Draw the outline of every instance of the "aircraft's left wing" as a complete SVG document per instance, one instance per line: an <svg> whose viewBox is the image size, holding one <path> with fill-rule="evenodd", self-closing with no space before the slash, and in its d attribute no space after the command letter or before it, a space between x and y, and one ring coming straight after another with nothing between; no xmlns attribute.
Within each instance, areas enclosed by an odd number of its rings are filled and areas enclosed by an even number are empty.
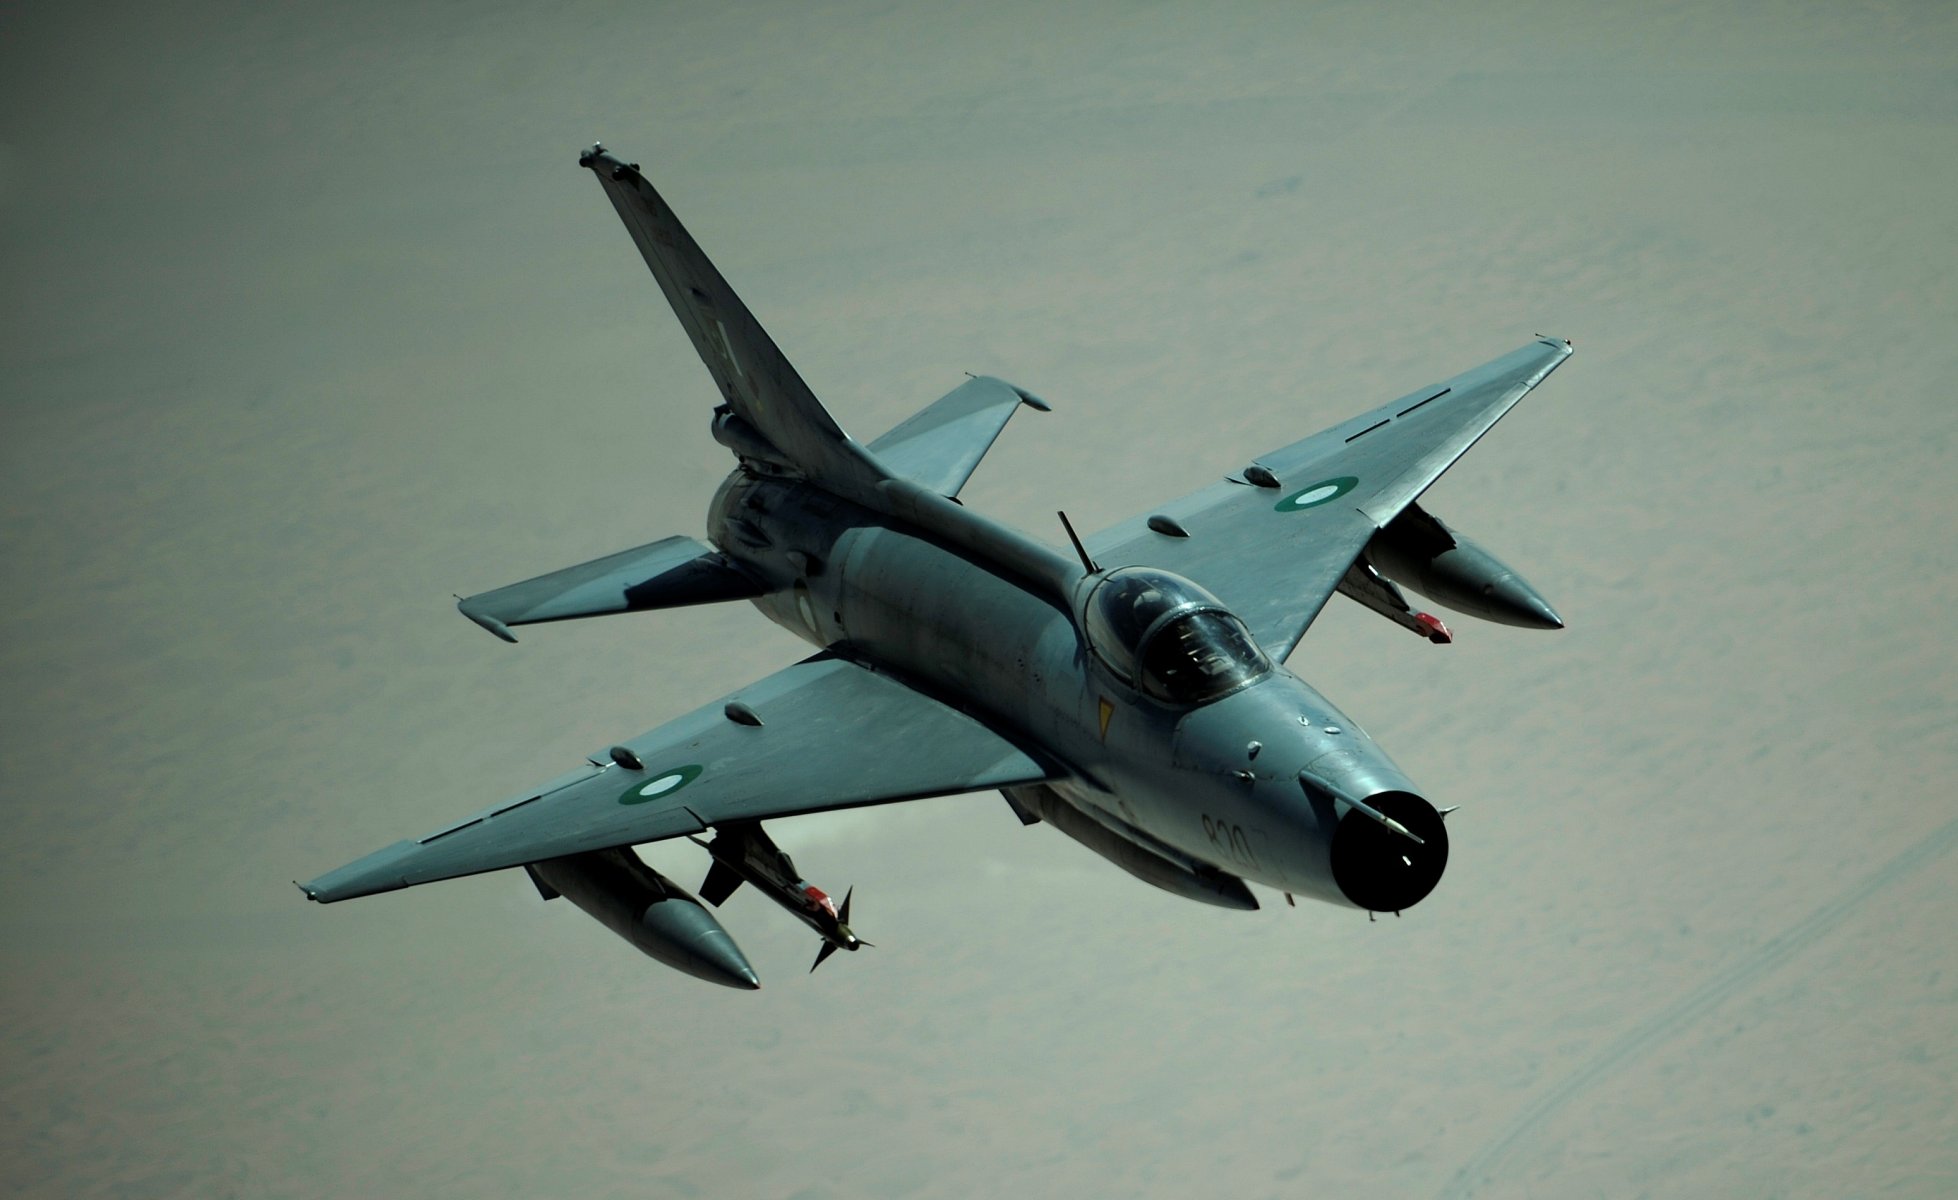
<svg viewBox="0 0 1958 1200"><path fill-rule="evenodd" d="M1087 546L1099 566L1150 565L1178 572L1209 588L1241 617L1266 651L1281 658L1291 652L1374 534L1421 494L1515 404L1571 354L1570 343L1545 337L1476 369L1425 388L1260 458L1235 479L1213 485L1094 535Z"/></svg>
<svg viewBox="0 0 1958 1200"><path fill-rule="evenodd" d="M1051 771L980 723L893 680L841 660L820 656L797 664L601 754L576 772L415 840L399 842L300 886L310 899L330 902L562 856L696 833L712 825L1024 784L1053 777Z"/></svg>

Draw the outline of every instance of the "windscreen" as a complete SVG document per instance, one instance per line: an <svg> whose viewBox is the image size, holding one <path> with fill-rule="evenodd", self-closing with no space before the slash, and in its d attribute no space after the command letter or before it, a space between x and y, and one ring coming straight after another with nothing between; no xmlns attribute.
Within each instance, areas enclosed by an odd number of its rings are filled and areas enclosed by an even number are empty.
<svg viewBox="0 0 1958 1200"><path fill-rule="evenodd" d="M1218 696L1268 672L1272 665L1240 621L1226 612L1197 611L1171 621L1151 636L1141 655L1141 681L1146 691L1159 698L1178 704L1196 704Z"/></svg>
<svg viewBox="0 0 1958 1200"><path fill-rule="evenodd" d="M1145 569L1129 569L1111 574L1096 590L1087 613L1087 631L1095 652L1127 682L1133 683L1136 670L1135 655L1149 629L1158 619L1179 608L1214 600L1187 580L1162 572Z"/></svg>

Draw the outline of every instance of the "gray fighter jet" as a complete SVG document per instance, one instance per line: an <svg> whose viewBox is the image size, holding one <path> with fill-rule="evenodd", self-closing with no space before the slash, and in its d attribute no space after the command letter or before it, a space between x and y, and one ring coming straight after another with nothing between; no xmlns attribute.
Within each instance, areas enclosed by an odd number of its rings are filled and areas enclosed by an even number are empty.
<svg viewBox="0 0 1958 1200"><path fill-rule="evenodd" d="M1539 337L1495 360L1244 463L1217 483L1081 540L1063 516L1068 555L960 505L957 494L1018 408L1049 409L1037 396L993 377L974 377L866 446L840 429L638 168L596 145L580 156L613 204L720 391L710 431L739 461L709 505L709 543L676 536L461 600L463 614L506 642L519 625L741 599L817 648L812 656L658 728L597 753L570 773L414 840L399 842L299 886L323 904L490 870L524 867L545 899L563 895L658 961L725 986L758 987L755 971L709 910L633 854L632 845L713 832L704 894L716 905L744 880L812 926L829 952L859 946L846 911L801 877L760 823L804 813L998 788L1021 822L1050 824L1144 881L1190 899L1243 910L1259 907L1246 881L1369 913L1405 910L1431 893L1447 864L1448 836L1439 812L1360 727L1282 663L1336 590L1435 643L1452 637L1443 622L1408 605L1402 586L1460 612L1524 628L1561 628L1559 616L1516 572L1420 507L1416 499L1526 393L1571 355L1569 342Z"/></svg>

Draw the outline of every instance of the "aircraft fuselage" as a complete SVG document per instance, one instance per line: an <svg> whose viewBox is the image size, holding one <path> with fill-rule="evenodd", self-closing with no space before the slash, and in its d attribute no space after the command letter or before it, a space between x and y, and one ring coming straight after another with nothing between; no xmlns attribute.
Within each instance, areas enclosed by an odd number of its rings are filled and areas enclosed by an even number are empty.
<svg viewBox="0 0 1958 1200"><path fill-rule="evenodd" d="M1333 704L1282 665L1195 708L1166 703L1119 678L1088 643L1081 609L1100 576L1083 571L1070 604L1031 588L976 555L802 482L739 472L722 485L710 510L709 535L722 551L768 582L768 592L752 602L769 618L806 641L890 674L972 715L1066 771L1048 786L1064 801L1140 843L1215 870L1338 904L1379 909L1407 908L1433 888L1447 843L1433 810L1372 740ZM1387 796L1371 805L1416 827L1405 841L1341 801Z"/></svg>

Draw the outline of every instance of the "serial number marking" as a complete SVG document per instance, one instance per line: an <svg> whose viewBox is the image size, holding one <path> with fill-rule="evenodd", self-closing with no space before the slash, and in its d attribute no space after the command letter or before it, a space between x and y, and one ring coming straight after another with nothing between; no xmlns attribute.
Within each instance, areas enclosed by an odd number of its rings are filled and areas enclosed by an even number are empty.
<svg viewBox="0 0 1958 1200"><path fill-rule="evenodd" d="M1205 814L1201 818L1203 830L1210 845L1234 861L1254 866L1259 864L1248 837L1241 825Z"/></svg>

